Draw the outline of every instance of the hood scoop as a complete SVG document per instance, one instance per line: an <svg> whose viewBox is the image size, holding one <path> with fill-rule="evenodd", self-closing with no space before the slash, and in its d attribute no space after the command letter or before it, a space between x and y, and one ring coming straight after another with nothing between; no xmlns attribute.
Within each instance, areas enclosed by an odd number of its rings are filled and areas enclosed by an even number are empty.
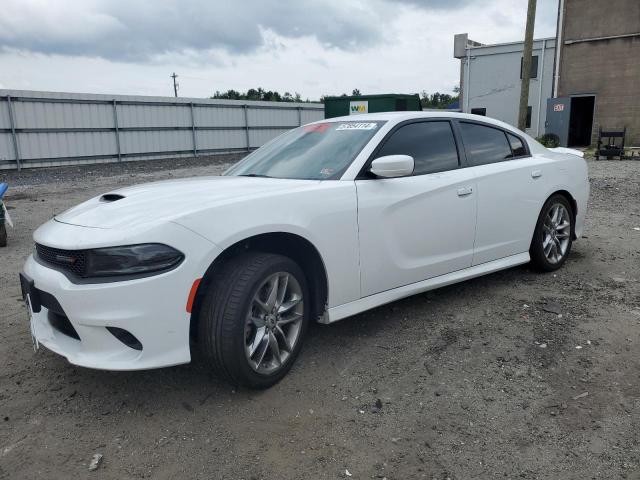
<svg viewBox="0 0 640 480"><path fill-rule="evenodd" d="M109 203L117 201L122 199L126 197L125 196L120 194L114 193L108 193L103 195L99 198L100 202L102 202Z"/></svg>
<svg viewBox="0 0 640 480"><path fill-rule="evenodd" d="M197 177L189 179L178 179L147 183L134 186L110 190L55 216L55 220L61 223L92 228L117 229L143 229L152 224L171 222L184 216L211 209L221 208L235 202L257 202L280 191L310 185L308 180L294 180L221 176L215 177Z"/></svg>

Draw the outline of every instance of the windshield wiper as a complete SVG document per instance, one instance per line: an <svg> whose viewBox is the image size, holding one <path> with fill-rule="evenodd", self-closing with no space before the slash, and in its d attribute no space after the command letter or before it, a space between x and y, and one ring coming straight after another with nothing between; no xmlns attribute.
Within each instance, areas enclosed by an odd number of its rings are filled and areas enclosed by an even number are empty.
<svg viewBox="0 0 640 480"><path fill-rule="evenodd" d="M259 174L251 173L249 174L244 174L238 175L236 176L247 177L253 177L268 178L272 178L271 176Z"/></svg>

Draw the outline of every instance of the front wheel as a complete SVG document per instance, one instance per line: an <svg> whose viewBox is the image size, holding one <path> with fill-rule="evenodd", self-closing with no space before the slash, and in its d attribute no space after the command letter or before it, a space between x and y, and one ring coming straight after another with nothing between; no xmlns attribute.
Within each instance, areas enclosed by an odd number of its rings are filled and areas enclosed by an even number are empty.
<svg viewBox="0 0 640 480"><path fill-rule="evenodd" d="M306 279L300 267L288 257L269 253L251 252L226 262L215 274L200 310L199 339L205 357L209 359L216 370L233 383L253 388L267 388L275 384L286 375L300 351L308 323L309 314L308 289Z"/></svg>
<svg viewBox="0 0 640 480"><path fill-rule="evenodd" d="M557 270L564 264L571 250L573 229L573 214L571 205L563 195L553 195L547 201L541 211L534 233L530 249L530 255L532 264L539 269L546 272Z"/></svg>

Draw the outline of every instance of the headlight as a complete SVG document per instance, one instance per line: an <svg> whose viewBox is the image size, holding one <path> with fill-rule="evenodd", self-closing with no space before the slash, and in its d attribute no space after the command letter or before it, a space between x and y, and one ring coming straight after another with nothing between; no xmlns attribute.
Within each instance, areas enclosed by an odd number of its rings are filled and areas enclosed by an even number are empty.
<svg viewBox="0 0 640 480"><path fill-rule="evenodd" d="M143 244L86 250L86 277L99 277L143 274L168 270L175 267L184 259L184 255L175 249L166 245L155 243L151 244Z"/></svg>

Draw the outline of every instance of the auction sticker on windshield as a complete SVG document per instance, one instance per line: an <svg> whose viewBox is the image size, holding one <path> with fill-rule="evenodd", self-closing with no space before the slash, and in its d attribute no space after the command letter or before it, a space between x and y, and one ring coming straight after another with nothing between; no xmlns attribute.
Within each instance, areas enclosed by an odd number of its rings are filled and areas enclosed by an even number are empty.
<svg viewBox="0 0 640 480"><path fill-rule="evenodd" d="M339 125L336 129L336 131L345 130L372 130L378 127L378 123L366 123L362 122L354 123L356 122L350 123L343 123Z"/></svg>

